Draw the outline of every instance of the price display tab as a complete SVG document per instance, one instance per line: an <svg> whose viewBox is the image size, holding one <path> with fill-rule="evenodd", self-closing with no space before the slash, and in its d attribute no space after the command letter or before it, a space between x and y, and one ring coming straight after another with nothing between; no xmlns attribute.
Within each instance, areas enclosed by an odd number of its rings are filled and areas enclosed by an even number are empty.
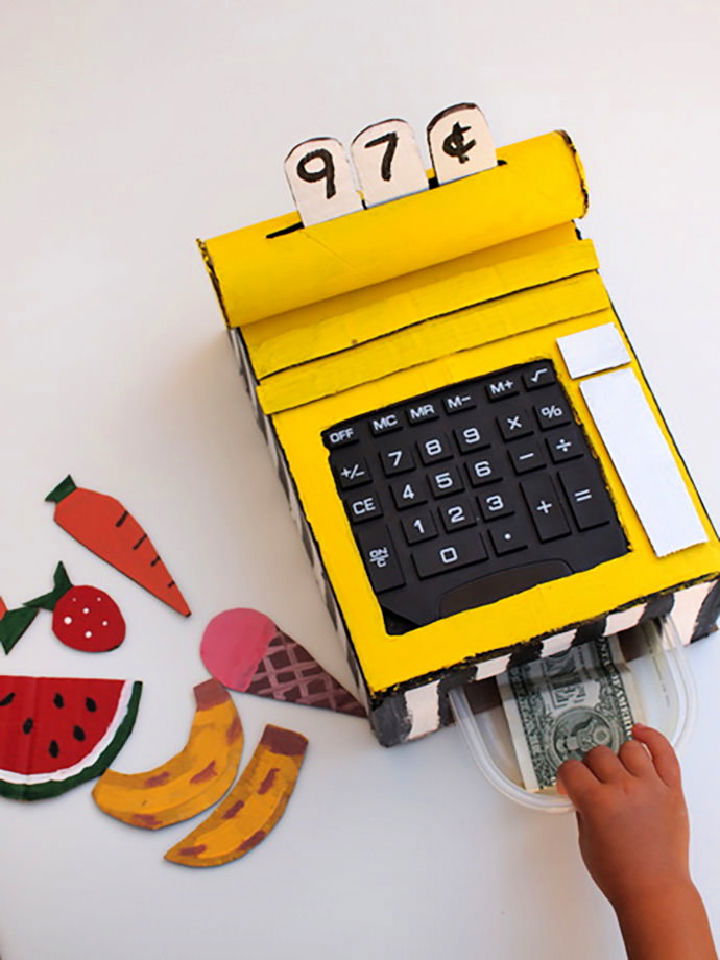
<svg viewBox="0 0 720 960"><path fill-rule="evenodd" d="M368 126L357 135L351 146L352 159L359 181L366 207L370 207L414 193L429 189L427 174L410 125L402 119L390 119Z"/></svg>
<svg viewBox="0 0 720 960"><path fill-rule="evenodd" d="M317 138L300 143L291 150L285 161L285 171L295 203L304 225L308 226L362 210L362 203L354 182L351 168L341 143L334 138Z"/></svg>
<svg viewBox="0 0 720 960"><path fill-rule="evenodd" d="M448 108L437 115L428 126L428 139L430 152L438 184L443 184L497 166L497 160L495 147L485 118L478 106L471 103L461 103Z"/></svg>

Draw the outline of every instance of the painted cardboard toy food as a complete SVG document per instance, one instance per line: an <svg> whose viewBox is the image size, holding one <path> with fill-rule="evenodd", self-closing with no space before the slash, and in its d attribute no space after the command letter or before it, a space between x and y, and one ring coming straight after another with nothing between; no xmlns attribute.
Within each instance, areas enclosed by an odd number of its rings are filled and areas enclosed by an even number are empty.
<svg viewBox="0 0 720 960"><path fill-rule="evenodd" d="M87 548L184 616L189 616L191 611L157 551L138 521L114 498L89 489L77 487L71 476L66 476L45 499L55 504L54 518L56 523Z"/></svg>
<svg viewBox="0 0 720 960"><path fill-rule="evenodd" d="M26 631L37 615L38 611L24 606L20 608L9 610L1 597L0 600L0 643L6 654L11 651Z"/></svg>
<svg viewBox="0 0 720 960"><path fill-rule="evenodd" d="M364 717L365 711L361 704L326 671L317 662L305 648L291 638L267 616L252 608L237 608L227 610L213 618L205 629L200 646L201 659L209 671L230 689Z"/></svg>
<svg viewBox="0 0 720 960"><path fill-rule="evenodd" d="M32 800L56 796L99 775L114 759L133 729L142 689L142 682L109 679L63 678L16 676L0 676L0 794L17 799Z"/></svg>
<svg viewBox="0 0 720 960"><path fill-rule="evenodd" d="M308 739L294 731L267 724L252 758L240 777L234 789L207 819L166 853L165 860L193 867L206 867L220 865L238 859L262 842L281 818L293 791L307 749Z"/></svg>
<svg viewBox="0 0 720 960"><path fill-rule="evenodd" d="M230 788L237 772L243 748L243 733L241 721L231 697L216 680L209 679L197 685L193 691L196 703L196 711L186 746L167 762L151 770L133 774L124 774L108 769L100 778L93 790L93 797L98 807L107 814L134 826L155 830L189 818L209 808Z"/></svg>
<svg viewBox="0 0 720 960"><path fill-rule="evenodd" d="M68 647L85 652L105 652L116 648L122 644L126 630L125 623L117 603L106 593L93 585L72 585L63 563L59 561L54 574L54 587L51 592L28 602L26 606L30 608L52 610L52 628L57 638Z"/></svg>

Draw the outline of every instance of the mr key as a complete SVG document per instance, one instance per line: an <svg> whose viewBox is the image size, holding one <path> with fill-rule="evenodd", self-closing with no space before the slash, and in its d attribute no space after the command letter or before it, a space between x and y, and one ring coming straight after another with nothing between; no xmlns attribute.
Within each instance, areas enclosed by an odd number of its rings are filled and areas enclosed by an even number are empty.
<svg viewBox="0 0 720 960"><path fill-rule="evenodd" d="M322 434L335 480L371 584L381 606L388 632L401 633L463 610L518 593L537 584L585 570L626 552L627 543L606 488L600 469L548 359L520 365L409 399L404 403L347 420Z"/></svg>

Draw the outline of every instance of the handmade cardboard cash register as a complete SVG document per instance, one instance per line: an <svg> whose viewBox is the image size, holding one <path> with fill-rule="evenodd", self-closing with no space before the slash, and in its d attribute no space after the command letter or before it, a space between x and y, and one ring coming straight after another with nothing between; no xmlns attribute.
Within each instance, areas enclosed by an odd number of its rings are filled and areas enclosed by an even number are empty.
<svg viewBox="0 0 720 960"><path fill-rule="evenodd" d="M573 223L587 210L588 196L580 160L567 134L557 131L494 151L481 112L463 103L438 115L428 128L433 170L426 174L408 124L389 120L363 130L351 147L362 199L341 145L330 139L307 141L292 150L285 165L299 210L200 244L252 402L379 741L388 746L427 734L451 719L446 695L453 686L501 673L515 663L550 654L672 611L685 643L713 629L720 602L720 544L599 275L595 249Z"/></svg>

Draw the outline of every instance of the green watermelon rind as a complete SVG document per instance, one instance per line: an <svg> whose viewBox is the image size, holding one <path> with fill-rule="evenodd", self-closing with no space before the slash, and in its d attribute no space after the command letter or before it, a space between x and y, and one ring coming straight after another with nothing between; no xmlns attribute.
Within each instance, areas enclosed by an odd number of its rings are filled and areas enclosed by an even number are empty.
<svg viewBox="0 0 720 960"><path fill-rule="evenodd" d="M47 781L33 784L13 783L0 779L0 795L14 799L29 800L43 799L58 796L82 784L98 777L113 761L127 740L135 725L143 686L142 681L134 681L132 691L125 710L125 714L112 739L103 750L94 763L61 780L49 779L54 775L49 772Z"/></svg>

